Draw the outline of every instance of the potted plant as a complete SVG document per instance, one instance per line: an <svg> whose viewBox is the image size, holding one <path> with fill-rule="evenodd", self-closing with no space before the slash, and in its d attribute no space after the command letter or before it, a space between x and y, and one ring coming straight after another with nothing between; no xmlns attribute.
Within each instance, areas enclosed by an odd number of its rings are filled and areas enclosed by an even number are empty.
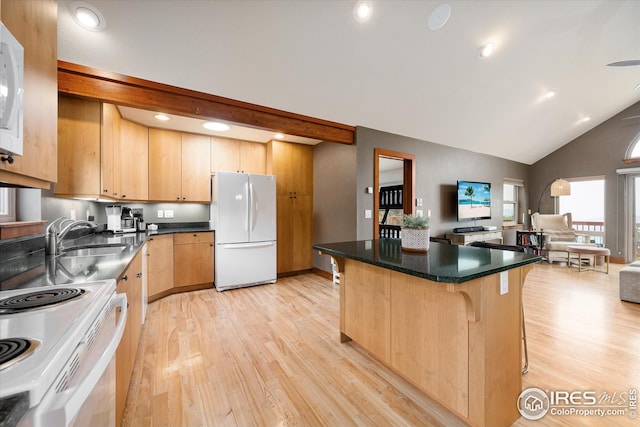
<svg viewBox="0 0 640 427"><path fill-rule="evenodd" d="M411 252L427 252L429 248L429 242L430 234L428 217L411 215L404 215L403 222L401 229L401 245L403 250Z"/></svg>

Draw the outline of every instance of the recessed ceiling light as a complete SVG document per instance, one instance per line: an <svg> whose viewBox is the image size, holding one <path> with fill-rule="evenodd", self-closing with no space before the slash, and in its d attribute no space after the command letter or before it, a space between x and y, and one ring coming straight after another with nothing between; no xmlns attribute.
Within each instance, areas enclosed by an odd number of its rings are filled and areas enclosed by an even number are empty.
<svg viewBox="0 0 640 427"><path fill-rule="evenodd" d="M492 42L487 42L489 43L486 43L482 46L481 47L479 51L479 56L482 58L489 57L492 53L495 46L496 45Z"/></svg>
<svg viewBox="0 0 640 427"><path fill-rule="evenodd" d="M205 122L201 125L205 128L209 130L216 131L228 131L230 128L230 126L226 124L218 122Z"/></svg>
<svg viewBox="0 0 640 427"><path fill-rule="evenodd" d="M591 117L590 116L586 116L584 117L580 120L580 121L584 123L585 122L587 122L591 120Z"/></svg>
<svg viewBox="0 0 640 427"><path fill-rule="evenodd" d="M100 32L106 29L106 20L101 12L94 6L82 1L74 1L69 4L69 8L71 15L75 22L83 28L90 31Z"/></svg>
<svg viewBox="0 0 640 427"><path fill-rule="evenodd" d="M634 90L639 91L640 91L640 84L636 85L638 86L635 86Z"/></svg>
<svg viewBox="0 0 640 427"><path fill-rule="evenodd" d="M451 6L447 3L442 3L435 8L430 15L428 19L428 28L433 31L441 29L447 22L450 17L451 13Z"/></svg>
<svg viewBox="0 0 640 427"><path fill-rule="evenodd" d="M554 89L549 89L545 95L545 98L551 98L555 96L556 94L556 90Z"/></svg>
<svg viewBox="0 0 640 427"><path fill-rule="evenodd" d="M274 138L279 139L283 139L284 137L285 136L281 133L276 133L274 136Z"/></svg>
<svg viewBox="0 0 640 427"><path fill-rule="evenodd" d="M355 4L354 9L354 13L355 19L361 22L368 20L371 16L373 11L373 7L370 1L359 1Z"/></svg>
<svg viewBox="0 0 640 427"><path fill-rule="evenodd" d="M171 120L169 119L171 118L164 114L157 114L153 116L158 120L162 121L166 121Z"/></svg>

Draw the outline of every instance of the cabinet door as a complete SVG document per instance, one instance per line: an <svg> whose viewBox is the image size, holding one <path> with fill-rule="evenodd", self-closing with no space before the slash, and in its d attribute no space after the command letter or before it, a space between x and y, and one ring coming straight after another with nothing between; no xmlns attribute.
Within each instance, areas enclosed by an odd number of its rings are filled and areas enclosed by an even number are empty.
<svg viewBox="0 0 640 427"><path fill-rule="evenodd" d="M50 189L50 182L57 182L57 124L58 93L57 70L57 11L58 5L55 0L43 0L39 1L0 1L2 22L21 44L24 50L23 139L23 155L14 157L13 165L4 161L0 162L0 181L32 187Z"/></svg>
<svg viewBox="0 0 640 427"><path fill-rule="evenodd" d="M309 269L313 268L313 195L303 195L297 194L292 200L293 204L292 225L292 252L291 271L296 271Z"/></svg>
<svg viewBox="0 0 640 427"><path fill-rule="evenodd" d="M153 297L172 288L174 275L173 248L173 235L162 235L152 237L147 241L148 245L148 257L147 262L149 298Z"/></svg>
<svg viewBox="0 0 640 427"><path fill-rule="evenodd" d="M279 195L291 197L293 192L292 173L292 169L291 165L292 159L292 144L274 140L269 143L271 148L271 162L272 168L270 172L276 176L276 193Z"/></svg>
<svg viewBox="0 0 640 427"><path fill-rule="evenodd" d="M240 170L246 173L262 174L266 174L266 144L246 141L240 141Z"/></svg>
<svg viewBox="0 0 640 427"><path fill-rule="evenodd" d="M295 195L304 195L313 196L313 147L307 145L295 144L289 144L291 147L291 154L290 167L292 168L291 177L291 187Z"/></svg>
<svg viewBox="0 0 640 427"><path fill-rule="evenodd" d="M149 161L148 140L148 128L122 119L121 125L120 146L119 147L116 166L120 168L119 172L120 180L120 200L148 200Z"/></svg>
<svg viewBox="0 0 640 427"><path fill-rule="evenodd" d="M130 358L132 369L135 364L139 339L141 334L142 326L142 265L141 254L137 254L131 262L128 268L125 276L129 282L127 294L129 305L129 319L131 326L131 345Z"/></svg>
<svg viewBox="0 0 640 427"><path fill-rule="evenodd" d="M182 171L181 150L181 145L182 137L180 132L151 128L149 131L149 200L158 201L181 201L181 175Z"/></svg>
<svg viewBox="0 0 640 427"><path fill-rule="evenodd" d="M120 130L120 115L115 105L105 103L102 105L101 150L101 194L104 196L117 198L118 194L115 188L114 169L115 157L115 147L119 146Z"/></svg>
<svg viewBox="0 0 640 427"><path fill-rule="evenodd" d="M116 351L116 425L120 426L131 377L132 366L131 359L131 314L128 312L127 322L120 342ZM117 293L128 293L129 285L128 281L120 280L117 286ZM127 301L130 308L131 302Z"/></svg>
<svg viewBox="0 0 640 427"><path fill-rule="evenodd" d="M213 283L214 277L214 250L213 243L192 243L190 244L179 244L174 246L174 287L178 287L202 284L207 283Z"/></svg>
<svg viewBox="0 0 640 427"><path fill-rule="evenodd" d="M211 193L210 151L211 145L210 137L202 135L183 133L182 136L182 200L188 202L209 202Z"/></svg>
<svg viewBox="0 0 640 427"><path fill-rule="evenodd" d="M101 107L99 102L90 101L60 96L58 108L58 131L59 147L57 159L59 174L58 181L55 185L55 195L100 195L100 137Z"/></svg>
<svg viewBox="0 0 640 427"><path fill-rule="evenodd" d="M240 151L238 141L223 138L213 137L211 139L211 158L210 162L211 172L236 172L240 171Z"/></svg>
<svg viewBox="0 0 640 427"><path fill-rule="evenodd" d="M292 266L293 254L294 250L293 245L293 224L292 220L293 206L293 200L288 194L276 196L277 202L277 272L281 273L293 271Z"/></svg>

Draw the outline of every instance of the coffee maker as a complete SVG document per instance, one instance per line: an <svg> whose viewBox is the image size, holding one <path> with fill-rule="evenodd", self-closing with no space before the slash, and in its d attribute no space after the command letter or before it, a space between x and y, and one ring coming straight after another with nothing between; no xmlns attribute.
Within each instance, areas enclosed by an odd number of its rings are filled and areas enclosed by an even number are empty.
<svg viewBox="0 0 640 427"><path fill-rule="evenodd" d="M131 208L114 205L106 207L107 221L107 230L114 233L124 233L135 232L136 228L134 225L134 219L131 213Z"/></svg>

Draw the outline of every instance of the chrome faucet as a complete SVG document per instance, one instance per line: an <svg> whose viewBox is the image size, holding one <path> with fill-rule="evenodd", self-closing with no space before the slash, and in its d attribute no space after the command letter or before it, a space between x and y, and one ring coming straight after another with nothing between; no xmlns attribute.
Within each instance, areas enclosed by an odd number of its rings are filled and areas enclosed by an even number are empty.
<svg viewBox="0 0 640 427"><path fill-rule="evenodd" d="M46 229L46 244L45 251L46 255L51 255L56 256L60 250L61 241L64 239L69 232L79 226L87 226L95 229L98 225L90 221L82 220L72 220L62 217L53 221ZM68 221L73 221L57 233L55 225L58 221L61 225Z"/></svg>

